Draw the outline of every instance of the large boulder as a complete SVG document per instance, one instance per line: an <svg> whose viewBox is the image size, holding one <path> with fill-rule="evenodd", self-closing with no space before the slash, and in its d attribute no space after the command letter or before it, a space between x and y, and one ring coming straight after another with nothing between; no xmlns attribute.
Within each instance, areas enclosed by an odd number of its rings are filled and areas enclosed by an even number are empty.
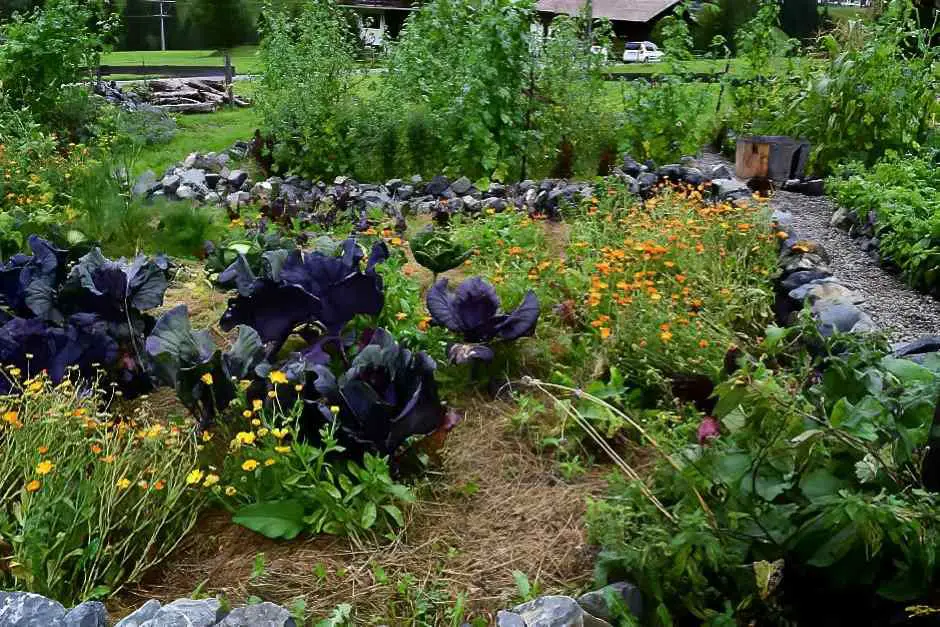
<svg viewBox="0 0 940 627"><path fill-rule="evenodd" d="M572 597L556 595L554 596L544 596L512 608L512 613L522 618L526 627L584 627L584 611Z"/></svg>
<svg viewBox="0 0 940 627"><path fill-rule="evenodd" d="M4 593L0 591L0 624L4 627L62 627L62 620L66 614L65 608L59 603L37 594L21 592Z"/></svg>
<svg viewBox="0 0 940 627"><path fill-rule="evenodd" d="M73 608L64 616L61 623L62 627L107 627L108 623L108 613L103 603L96 601L88 601Z"/></svg>
<svg viewBox="0 0 940 627"><path fill-rule="evenodd" d="M628 582L617 582L600 589L586 593L577 599L580 606L588 613L595 617L609 621L615 617L618 606L628 609L633 616L640 619L643 614L643 604L642 595L638 587Z"/></svg>

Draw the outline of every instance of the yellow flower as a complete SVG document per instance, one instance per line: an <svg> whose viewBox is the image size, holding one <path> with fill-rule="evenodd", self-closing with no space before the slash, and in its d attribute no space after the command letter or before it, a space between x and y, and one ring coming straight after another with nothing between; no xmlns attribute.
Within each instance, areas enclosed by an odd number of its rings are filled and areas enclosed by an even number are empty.
<svg viewBox="0 0 940 627"><path fill-rule="evenodd" d="M402 312L400 312L395 315L396 319L400 321L404 320L408 317L406 313Z"/></svg>
<svg viewBox="0 0 940 627"><path fill-rule="evenodd" d="M272 383L277 384L285 384L289 382L285 373L279 370L274 370L269 374L269 378Z"/></svg>
<svg viewBox="0 0 940 627"><path fill-rule="evenodd" d="M240 432L236 434L235 441L238 445L252 445L255 441L256 437L253 432Z"/></svg>
<svg viewBox="0 0 940 627"><path fill-rule="evenodd" d="M101 459L102 462L108 464L113 463L116 457L112 454L102 458Z"/></svg>
<svg viewBox="0 0 940 627"><path fill-rule="evenodd" d="M276 460L273 458L269 458L265 460L264 465L267 466L271 466L275 464Z"/></svg>
<svg viewBox="0 0 940 627"><path fill-rule="evenodd" d="M253 459L248 459L240 466L245 472L250 472L254 470L258 467L258 462Z"/></svg>
<svg viewBox="0 0 940 627"><path fill-rule="evenodd" d="M122 478L117 481L116 485L119 489L123 490L129 487L131 483L127 478Z"/></svg>
<svg viewBox="0 0 940 627"><path fill-rule="evenodd" d="M331 413L335 415L339 413L341 411L340 410L339 406L333 405L329 408Z"/></svg>
<svg viewBox="0 0 940 627"><path fill-rule="evenodd" d="M279 453L284 454L288 453L291 450L289 446L275 446L274 450Z"/></svg>
<svg viewBox="0 0 940 627"><path fill-rule="evenodd" d="M271 390L267 392L267 397L271 399L275 399L277 397L277 393L273 390Z"/></svg>
<svg viewBox="0 0 940 627"><path fill-rule="evenodd" d="M256 418L252 420L251 423L253 426L257 427L261 425L261 421L258 419Z"/></svg>
<svg viewBox="0 0 940 627"><path fill-rule="evenodd" d="M202 481L204 475L203 471L198 469L194 469L187 475L186 480L187 485L193 485Z"/></svg>
<svg viewBox="0 0 940 627"><path fill-rule="evenodd" d="M302 384L298 384L294 386L294 388L296 392L300 392L302 391L304 386Z"/></svg>
<svg viewBox="0 0 940 627"><path fill-rule="evenodd" d="M41 486L41 481L34 479L26 484L25 488L27 492L35 492L39 490Z"/></svg>
<svg viewBox="0 0 940 627"><path fill-rule="evenodd" d="M205 384L211 386L213 383L213 378L211 374L212 373L204 373L200 378L201 381Z"/></svg>
<svg viewBox="0 0 940 627"><path fill-rule="evenodd" d="M36 470L37 474L41 475L45 475L52 471L55 465L49 461L42 461L37 465Z"/></svg>
<svg viewBox="0 0 940 627"><path fill-rule="evenodd" d="M205 479L203 483L204 487L210 487L218 483L220 479L218 475L214 474L208 474Z"/></svg>
<svg viewBox="0 0 940 627"><path fill-rule="evenodd" d="M289 430L285 428L275 428L271 430L271 434L275 436L279 440L284 438L289 434Z"/></svg>
<svg viewBox="0 0 940 627"><path fill-rule="evenodd" d="M263 405L263 401L259 399L254 399L252 402L252 406L254 411L259 411L262 409Z"/></svg>
<svg viewBox="0 0 940 627"><path fill-rule="evenodd" d="M246 411L243 411L243 417L248 418L249 418L253 415L252 411L248 410L244 410Z"/></svg>
<svg viewBox="0 0 940 627"><path fill-rule="evenodd" d="M37 448L40 455L44 455L48 452L49 448L45 446L41 446Z"/></svg>
<svg viewBox="0 0 940 627"><path fill-rule="evenodd" d="M671 340L673 336L671 332L667 331L663 331L660 335L660 339L665 343L670 341Z"/></svg>
<svg viewBox="0 0 940 627"><path fill-rule="evenodd" d="M3 421L15 426L19 423L18 416L18 412L10 410L4 413L3 416Z"/></svg>
<svg viewBox="0 0 940 627"><path fill-rule="evenodd" d="M232 486L227 486L225 489L225 494L228 496L234 496L237 492L236 488Z"/></svg>
<svg viewBox="0 0 940 627"><path fill-rule="evenodd" d="M259 437L263 437L267 435L268 435L269 431L267 428L262 427L257 430L257 436Z"/></svg>
<svg viewBox="0 0 940 627"><path fill-rule="evenodd" d="M208 442L212 439L213 435L212 433L207 431L203 431L201 437L204 442Z"/></svg>

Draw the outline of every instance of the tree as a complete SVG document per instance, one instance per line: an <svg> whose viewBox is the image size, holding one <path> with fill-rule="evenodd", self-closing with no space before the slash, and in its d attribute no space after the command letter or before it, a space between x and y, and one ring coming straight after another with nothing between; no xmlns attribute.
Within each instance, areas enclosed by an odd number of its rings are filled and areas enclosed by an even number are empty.
<svg viewBox="0 0 940 627"><path fill-rule="evenodd" d="M7 20L15 13L29 13L32 9L41 5L43 0L3 0L0 4L0 22Z"/></svg>
<svg viewBox="0 0 940 627"><path fill-rule="evenodd" d="M755 16L760 3L749 0L716 0L703 4L696 18L696 26L693 32L695 50L708 50L715 37L719 36L723 37L725 42L734 50L735 36L739 28Z"/></svg>
<svg viewBox="0 0 940 627"><path fill-rule="evenodd" d="M803 40L809 39L817 32L821 24L820 17L816 0L783 0L780 15L780 26L789 36Z"/></svg>
<svg viewBox="0 0 940 627"><path fill-rule="evenodd" d="M245 0L178 0L176 7L179 27L187 31L188 39L192 44L223 50L227 50L254 39L257 35L253 13L254 3L250 3Z"/></svg>

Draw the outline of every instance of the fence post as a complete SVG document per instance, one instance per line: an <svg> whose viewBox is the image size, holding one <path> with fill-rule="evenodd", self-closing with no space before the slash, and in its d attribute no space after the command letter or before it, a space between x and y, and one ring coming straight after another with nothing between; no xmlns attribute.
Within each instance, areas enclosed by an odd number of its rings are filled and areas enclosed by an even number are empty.
<svg viewBox="0 0 940 627"><path fill-rule="evenodd" d="M228 104L232 104L233 100L233 90L232 86L233 78L231 59L230 53L226 50L224 54L224 80L226 96L228 100Z"/></svg>

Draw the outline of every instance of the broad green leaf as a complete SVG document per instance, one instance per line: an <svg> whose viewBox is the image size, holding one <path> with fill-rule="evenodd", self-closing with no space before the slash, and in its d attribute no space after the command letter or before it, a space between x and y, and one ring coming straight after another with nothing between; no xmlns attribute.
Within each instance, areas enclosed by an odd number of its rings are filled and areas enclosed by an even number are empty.
<svg viewBox="0 0 940 627"><path fill-rule="evenodd" d="M376 506L373 502L369 502L365 506L361 514L360 523L364 529L370 529L375 523L377 515L377 510Z"/></svg>
<svg viewBox="0 0 940 627"><path fill-rule="evenodd" d="M837 493L841 489L848 487L849 483L832 474L827 468L819 468L804 475L800 481L799 486L804 495L811 501L823 497L830 496Z"/></svg>
<svg viewBox="0 0 940 627"><path fill-rule="evenodd" d="M304 512L303 505L297 500L283 500L279 501L257 503L243 506L237 510L233 516L233 522L272 539L293 539L304 529Z"/></svg>

